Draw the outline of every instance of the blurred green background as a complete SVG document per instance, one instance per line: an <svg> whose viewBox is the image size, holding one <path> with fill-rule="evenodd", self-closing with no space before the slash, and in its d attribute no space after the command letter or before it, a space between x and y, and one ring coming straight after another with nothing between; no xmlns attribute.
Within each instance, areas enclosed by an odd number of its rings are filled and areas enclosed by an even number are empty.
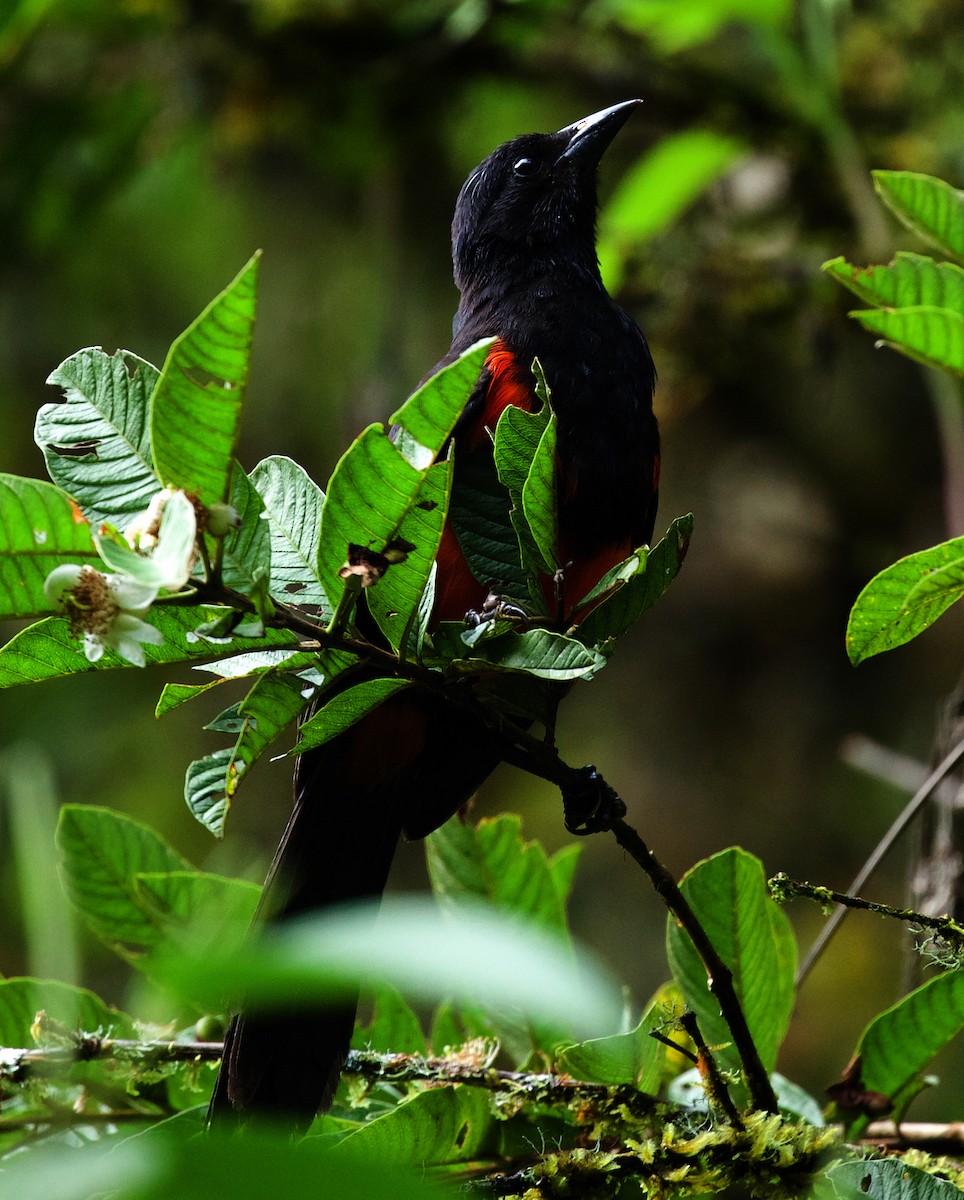
<svg viewBox="0 0 964 1200"><path fill-rule="evenodd" d="M384 418L447 347L454 305L447 234L456 192L467 173L496 143L519 132L553 128L632 95L646 100L602 164L602 261L612 288L648 334L661 376L656 400L665 442L660 527L692 509L697 527L684 573L597 681L577 689L564 707L560 739L570 762L595 761L629 802L631 819L675 872L732 842L761 855L767 868L843 888L903 801L900 790L862 777L839 759L841 740L856 731L926 761L939 702L958 681L962 618L955 610L915 644L852 670L842 642L849 603L876 569L962 529L960 398L946 381L883 349L845 317L854 301L818 270L833 255L884 262L898 245L919 249L878 206L869 167L916 169L964 183L964 3L960 0L589 0L12 0L0 16L0 388L0 470L43 475L31 429L49 371L80 346L126 347L160 365L169 343L260 246L264 249L259 319L241 457L248 468L269 453L291 454L323 483L342 447L367 421ZM221 744L199 728L200 705L153 720L162 676L133 670L0 694L1 776L9 811L0 818L0 972L71 974L70 956L25 935L20 893L56 906L44 797L116 806L155 825L199 865L261 877L288 809L290 763L263 763L238 797L227 842L216 846L180 801L186 763ZM855 917L805 987L781 1069L818 1093L842 1068L864 1022L899 993L900 935L873 917ZM576 928L644 998L666 977L662 910L642 877L607 838L587 840L573 907ZM557 798L543 785L505 769L483 793L479 812L521 807L528 831L556 847L565 841ZM116 1004L126 998L126 975L106 953L84 939L80 976ZM939 1065L946 1087L917 1105L920 1115L959 1116L964 1089L960 1050ZM425 885L420 846L399 853L397 886ZM906 867L899 855L869 891L899 903ZM790 912L806 944L821 916L798 906Z"/></svg>

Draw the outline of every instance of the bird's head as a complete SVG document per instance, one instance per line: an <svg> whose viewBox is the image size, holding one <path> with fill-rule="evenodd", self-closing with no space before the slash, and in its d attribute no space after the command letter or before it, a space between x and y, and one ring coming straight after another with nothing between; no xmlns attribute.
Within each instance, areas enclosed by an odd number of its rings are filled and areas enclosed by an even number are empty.
<svg viewBox="0 0 964 1200"><path fill-rule="evenodd" d="M640 101L632 99L593 114L552 133L523 135L499 146L472 172L460 191L453 223L453 252L456 281L460 288L515 254L531 255L535 260L557 259L595 268L595 221L597 201L597 167L603 153Z"/></svg>

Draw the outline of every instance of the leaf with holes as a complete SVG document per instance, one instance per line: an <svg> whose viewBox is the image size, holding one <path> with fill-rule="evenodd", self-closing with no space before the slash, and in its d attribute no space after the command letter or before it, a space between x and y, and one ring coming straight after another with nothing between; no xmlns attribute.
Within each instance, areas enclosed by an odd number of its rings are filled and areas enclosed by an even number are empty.
<svg viewBox="0 0 964 1200"><path fill-rule="evenodd" d="M823 264L821 268L866 302L888 308L927 306L964 313L964 269L952 263L937 263L930 257L908 252L898 252L889 265L860 268L839 257Z"/></svg>
<svg viewBox="0 0 964 1200"><path fill-rule="evenodd" d="M51 484L10 475L0 475L0 617L29 617L51 612L51 605L44 592L44 581L55 567L68 563L85 564L99 569L103 566L91 536L90 528L68 496Z"/></svg>
<svg viewBox="0 0 964 1200"><path fill-rule="evenodd" d="M257 274L260 255L256 254L227 288L207 308L172 345L152 398L150 413L150 436L156 474L164 483L198 496L205 505L227 500L232 466L247 381L255 312Z"/></svg>
<svg viewBox="0 0 964 1200"><path fill-rule="evenodd" d="M496 1121L489 1100L480 1089L457 1085L423 1091L398 1104L390 1111L366 1123L350 1134L331 1151L335 1160L345 1153L362 1153L376 1160L424 1167L474 1161L487 1149Z"/></svg>
<svg viewBox="0 0 964 1200"><path fill-rule="evenodd" d="M152 462L148 426L149 400L160 374L154 366L123 349L110 356L98 347L83 349L62 362L49 376L46 383L64 388L64 401L42 405L35 424L34 439L43 452L50 477L76 500L94 527L106 522L122 527L147 508L154 494L162 488Z"/></svg>

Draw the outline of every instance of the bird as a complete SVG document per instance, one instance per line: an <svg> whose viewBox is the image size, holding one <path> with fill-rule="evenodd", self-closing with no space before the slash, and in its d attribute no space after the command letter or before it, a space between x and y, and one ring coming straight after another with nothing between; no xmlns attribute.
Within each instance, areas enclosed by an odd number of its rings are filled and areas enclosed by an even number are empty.
<svg viewBox="0 0 964 1200"><path fill-rule="evenodd" d="M600 272L596 244L598 166L607 147L641 102L631 98L551 132L526 134L501 144L468 176L458 196L452 227L453 275L460 295L449 349L425 380L481 339L493 337L480 376L454 428L453 512L477 469L492 470L492 431L506 406L532 411L538 406L533 362L541 365L558 423L555 470L561 573L551 584L556 600L556 623L571 621L576 606L605 572L651 538L656 514L660 460L659 431L653 411L655 368L644 334L606 291ZM329 742L304 753L296 764L293 811L268 874L257 919L274 925L348 901L381 896L399 839L424 837L466 803L501 761L497 740L442 697L407 688ZM267 1118L300 1135L332 1101L348 1051L355 1018L354 1004L275 1014L240 1012L230 1022L207 1122L215 1130ZM491 582L473 576L454 521L448 519L438 553L433 621L461 620L484 604Z"/></svg>

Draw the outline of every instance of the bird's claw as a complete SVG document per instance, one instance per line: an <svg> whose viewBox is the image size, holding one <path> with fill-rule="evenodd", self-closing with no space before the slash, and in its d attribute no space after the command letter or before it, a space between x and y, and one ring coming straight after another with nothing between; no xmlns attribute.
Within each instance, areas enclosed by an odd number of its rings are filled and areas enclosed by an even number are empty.
<svg viewBox="0 0 964 1200"><path fill-rule="evenodd" d="M500 596L495 591L490 591L480 610L469 610L465 615L464 619L467 626L474 629L484 624L501 619L512 621L520 621L527 620L529 615L522 607Z"/></svg>
<svg viewBox="0 0 964 1200"><path fill-rule="evenodd" d="M624 817L627 811L625 803L593 766L589 765L573 772L571 778L562 788L565 827L571 834L582 836L611 829L615 822Z"/></svg>

